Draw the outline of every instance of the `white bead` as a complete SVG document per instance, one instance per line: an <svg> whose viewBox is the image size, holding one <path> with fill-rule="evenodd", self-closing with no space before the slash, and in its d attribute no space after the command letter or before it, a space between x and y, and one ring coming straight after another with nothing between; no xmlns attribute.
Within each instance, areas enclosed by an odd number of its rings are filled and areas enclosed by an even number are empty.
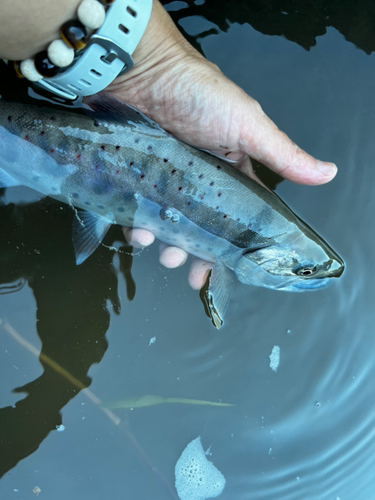
<svg viewBox="0 0 375 500"><path fill-rule="evenodd" d="M105 17L105 10L103 5L96 0L83 0L81 4L79 5L77 13L79 21L86 27L89 29L97 29L103 24Z"/></svg>
<svg viewBox="0 0 375 500"><path fill-rule="evenodd" d="M74 58L74 49L68 46L64 41L60 39L56 39L49 45L48 50L48 57L51 62L56 66L61 67L65 67L71 64Z"/></svg>
<svg viewBox="0 0 375 500"><path fill-rule="evenodd" d="M21 62L20 67L21 72L24 77L31 81L35 82L40 80L44 77L36 70L35 64L33 59L26 59Z"/></svg>

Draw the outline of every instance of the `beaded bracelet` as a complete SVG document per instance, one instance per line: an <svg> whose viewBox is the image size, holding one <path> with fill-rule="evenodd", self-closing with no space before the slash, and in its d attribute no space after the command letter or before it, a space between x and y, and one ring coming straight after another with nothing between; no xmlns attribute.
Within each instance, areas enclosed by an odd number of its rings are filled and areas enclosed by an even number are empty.
<svg viewBox="0 0 375 500"><path fill-rule="evenodd" d="M18 77L25 78L64 98L73 99L80 95L91 95L103 89L117 76L129 70L133 65L131 54L139 42L146 28L151 12L152 0L83 0L77 10L78 20L71 20L65 23L60 30L60 38L51 42L47 49L39 53L35 57L21 61L7 61L12 64Z"/></svg>

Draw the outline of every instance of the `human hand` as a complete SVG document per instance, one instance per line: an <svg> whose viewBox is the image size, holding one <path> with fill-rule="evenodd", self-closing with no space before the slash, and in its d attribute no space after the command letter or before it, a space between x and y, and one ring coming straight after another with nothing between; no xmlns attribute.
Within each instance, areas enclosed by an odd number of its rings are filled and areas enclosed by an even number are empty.
<svg viewBox="0 0 375 500"><path fill-rule="evenodd" d="M132 70L114 81L106 90L143 112L176 137L196 147L209 150L217 155L236 160L247 154L287 179L301 184L318 185L330 181L337 172L336 166L331 163L320 162L299 148L265 115L258 103L222 74L218 67L206 60L184 39L158 0L154 0L152 15L146 31L134 54L135 66ZM179 267L187 260L187 253L179 248L161 245L160 263L169 268ZM195 289L202 288L212 264L194 258L189 275L189 284ZM124 234L129 243L137 247L149 246L154 240L152 233L139 229L124 228ZM248 175L252 175L250 161L245 161L236 166Z"/></svg>

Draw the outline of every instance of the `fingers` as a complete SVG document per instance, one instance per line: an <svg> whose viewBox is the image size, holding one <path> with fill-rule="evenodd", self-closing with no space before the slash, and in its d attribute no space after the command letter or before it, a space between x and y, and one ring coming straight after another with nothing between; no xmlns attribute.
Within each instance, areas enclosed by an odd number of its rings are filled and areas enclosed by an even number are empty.
<svg viewBox="0 0 375 500"><path fill-rule="evenodd" d="M209 272L212 268L214 264L209 262L207 262L197 258L195 258L192 263L191 266L188 279L189 285L195 290L200 290L205 283Z"/></svg>
<svg viewBox="0 0 375 500"><path fill-rule="evenodd" d="M169 246L161 242L160 247L160 253L159 260L162 265L170 269L182 266L186 261L188 257L188 253L180 248ZM150 245L155 241L155 236L149 231L143 229L123 227L123 233L128 243L136 248L142 248Z"/></svg>
<svg viewBox="0 0 375 500"><path fill-rule="evenodd" d="M122 227L123 233L126 239L129 244L136 248L142 248L150 245L155 241L155 236L150 232L146 230L142 229L134 229L126 227Z"/></svg>
<svg viewBox="0 0 375 500"><path fill-rule="evenodd" d="M291 141L286 134L279 130L275 124L266 116L257 102L248 96L247 104L242 115L243 120L241 129L240 148L245 152L277 173L285 178L297 183L312 185L317 185L326 183L333 179L337 172L337 167L332 163L323 162L316 159L304 151Z"/></svg>
<svg viewBox="0 0 375 500"><path fill-rule="evenodd" d="M188 257L188 253L180 248L176 247L169 246L161 242L159 249L160 248L159 262L167 268L171 269L179 267L183 265L186 261Z"/></svg>
<svg viewBox="0 0 375 500"><path fill-rule="evenodd" d="M182 266L186 261L188 257L188 253L180 248L169 246L164 243L161 243L159 260L162 265L170 269ZM192 261L188 279L189 284L194 290L198 290L202 288L206 281L209 271L213 267L213 263L207 262L197 258ZM142 229L135 229L124 227L123 230L124 235L128 243L134 247L139 248L151 245L155 241L155 236L149 231Z"/></svg>

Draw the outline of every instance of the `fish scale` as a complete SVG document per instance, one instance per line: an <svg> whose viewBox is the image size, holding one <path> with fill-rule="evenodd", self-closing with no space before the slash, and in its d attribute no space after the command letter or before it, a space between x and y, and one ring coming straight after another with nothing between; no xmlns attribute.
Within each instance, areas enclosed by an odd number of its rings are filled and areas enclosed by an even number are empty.
<svg viewBox="0 0 375 500"><path fill-rule="evenodd" d="M80 215L73 228L73 239L78 263L82 263L98 246L112 223L151 230L161 241L180 247L196 256L214 263L207 298L213 322L218 328L222 323L235 277L244 283L291 291L321 288L343 271L343 261L315 232L304 223L274 194L218 158L196 149L176 139L138 111L107 95L91 98L80 109L52 108L43 103L23 104L0 100L0 187L23 184L86 211Z"/></svg>

